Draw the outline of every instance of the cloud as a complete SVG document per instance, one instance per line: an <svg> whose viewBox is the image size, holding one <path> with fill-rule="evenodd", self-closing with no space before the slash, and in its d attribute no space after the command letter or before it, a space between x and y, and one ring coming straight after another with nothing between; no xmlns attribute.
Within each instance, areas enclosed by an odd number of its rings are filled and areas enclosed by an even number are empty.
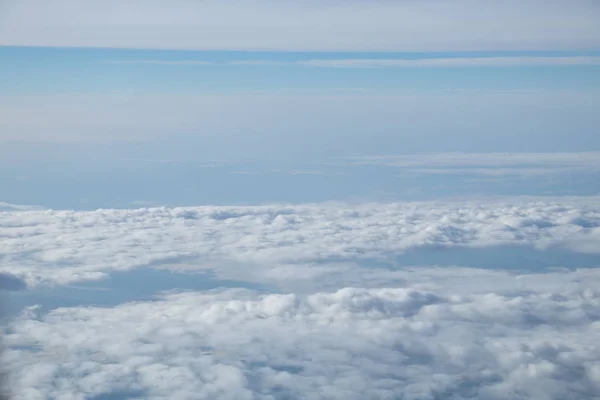
<svg viewBox="0 0 600 400"><path fill-rule="evenodd" d="M106 154L97 154L102 148L94 147L95 158L114 157L115 151L128 156L120 158L159 159L181 159L184 153L189 160L236 160L261 159L304 160L315 157L315 147L334 155L376 154L386 151L421 152L425 151L454 151L467 148L476 151L520 150L525 151L564 151L593 149L600 145L595 128L600 122L597 110L600 96L598 91L576 91L548 90L535 92L459 91L451 92L357 93L330 92L326 89L319 92L280 92L217 94L85 94L0 96L0 122L5 128L0 133L0 153L2 160L22 161L32 157L31 144L70 143L81 146L91 143L120 143ZM92 150L61 146L60 154L77 155ZM44 149L35 159L51 157L58 149ZM519 124L512 123L509 116L519 115Z"/></svg>
<svg viewBox="0 0 600 400"><path fill-rule="evenodd" d="M325 172L316 170L294 170L290 172L293 175L325 175Z"/></svg>
<svg viewBox="0 0 600 400"><path fill-rule="evenodd" d="M600 152L539 153L438 153L390 156L366 156L348 157L341 160L342 163L365 165L378 165L398 168L414 172L432 174L476 174L497 176L504 175L516 175L537 176L542 175L578 172L598 172L600 168Z"/></svg>
<svg viewBox="0 0 600 400"><path fill-rule="evenodd" d="M332 68L414 68L437 67L507 67L530 66L571 66L600 65L600 57L592 56L561 56L547 57L525 56L511 56L509 57L465 57L443 58L397 59L392 58L378 59L315 59L295 61L255 60L247 60L219 62L202 60L113 60L104 62L111 64L146 64L179 66L200 65L243 65L266 66L302 66Z"/></svg>
<svg viewBox="0 0 600 400"><path fill-rule="evenodd" d="M30 205L23 205L13 204L6 202L1 202L0 200L0 212L6 212L11 211L9 212L20 211L29 211L40 210L44 208L40 206Z"/></svg>
<svg viewBox="0 0 600 400"><path fill-rule="evenodd" d="M0 213L0 253L4 255L1 270L14 274L32 286L43 284L65 284L78 281L101 279L112 271L139 268L162 268L180 271L198 272L212 270L220 277L237 279L241 277L277 285L297 281L302 274L323 274L322 267L315 264L386 258L423 246L484 247L507 245L525 245L539 248L562 247L589 254L600 254L600 213L598 197L569 198L514 198L496 200L361 204L333 203L296 205L179 207L173 208L107 209L92 211L60 211L56 210Z"/></svg>
<svg viewBox="0 0 600 400"><path fill-rule="evenodd" d="M115 1L84 1L62 0L49 3L33 0L3 0L0 4L0 45L33 46L61 46L182 49L227 50L408 51L502 50L550 50L597 49L600 44L600 28L597 23L600 10L596 3L584 0L564 1L560 0L492 1L378 1L324 2L313 0L300 2L264 0L251 2L241 0L225 3L213 0L198 2L179 0L167 3L152 0L140 4Z"/></svg>
<svg viewBox="0 0 600 400"><path fill-rule="evenodd" d="M326 60L312 60L300 62L300 64L317 67L350 68L402 68L425 67L503 67L526 66L563 66L586 65L600 65L600 57L458 57L456 58L401 59L348 59Z"/></svg>
<svg viewBox="0 0 600 400"><path fill-rule="evenodd" d="M220 160L213 160L209 161L203 160L197 160L175 159L161 159L159 158L153 159L125 158L124 158L119 161L136 163L159 164L192 164L196 167L203 168L216 168L225 166L232 163L231 162Z"/></svg>
<svg viewBox="0 0 600 400"><path fill-rule="evenodd" d="M49 398L81 399L108 394L126 393L144 399L278 399L282 398L377 399L523 399L574 400L594 398L600 388L600 346L596 339L600 333L600 275L595 269L534 275L514 275L507 272L452 269L421 269L406 273L404 285L374 288L346 287L336 291L307 294L262 294L246 290L170 293L154 301L123 304L113 308L82 307L57 309L41 316L32 308L11 324L7 337L7 365L13 370L12 383L16 397L26 400Z"/></svg>
<svg viewBox="0 0 600 400"><path fill-rule="evenodd" d="M109 60L104 63L111 64L144 64L167 65L213 65L217 63L211 61L193 60L180 60L176 61L162 60Z"/></svg>

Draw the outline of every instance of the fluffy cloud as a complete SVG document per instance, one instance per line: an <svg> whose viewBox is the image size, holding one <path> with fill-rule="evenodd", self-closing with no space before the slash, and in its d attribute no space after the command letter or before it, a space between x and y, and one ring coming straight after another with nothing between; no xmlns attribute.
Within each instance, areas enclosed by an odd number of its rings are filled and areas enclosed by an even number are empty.
<svg viewBox="0 0 600 400"><path fill-rule="evenodd" d="M362 259L384 259L420 246L486 247L511 243L540 247L565 246L572 250L598 254L600 235L599 198L581 197L375 204L314 204L279 206L154 208L78 212L49 210L0 212L2 268L12 280L23 279L30 285L97 279L112 271L149 267L196 272L211 270L218 275L268 284L269 290L221 289L202 292L164 292L153 301L120 304L113 308L91 307L58 308L45 313L33 306L11 321L4 333L4 363L11 372L11 387L16 398L27 400L49 399L74 400L111 398L126 399L382 399L529 399L568 400L591 399L600 389L600 298L600 274L595 268L527 274L459 267L407 267L393 270L375 265L363 269L356 264Z"/></svg>
<svg viewBox="0 0 600 400"><path fill-rule="evenodd" d="M600 389L600 294L597 290L600 274L591 270L520 276L498 271L449 269L405 271L405 285L370 289L347 287L337 291L309 294L260 294L246 290L170 293L152 302L123 304L114 308L61 308L39 317L32 308L12 323L5 339L9 349L4 359L13 372L12 383L16 398L27 400L54 398L78 400L110 393L128 394L117 398L172 399L365 399L544 399L569 400L592 399Z"/></svg>
<svg viewBox="0 0 600 400"><path fill-rule="evenodd" d="M235 50L404 51L491 50L595 49L599 46L600 30L597 23L600 8L593 2L583 0L459 1L374 1L326 2L313 0L300 2L264 0L251 2L240 0L225 3L213 0L198 2L179 0L171 2L147 1L142 4L115 1L86 1L62 0L49 3L33 0L1 0L0 5L0 45L112 47L181 49Z"/></svg>
<svg viewBox="0 0 600 400"><path fill-rule="evenodd" d="M0 253L2 257L2 269L34 285L44 283L65 283L103 278L110 271L147 267L192 271L214 270L220 277L253 279L278 283L304 277L310 279L323 274L325 268L336 268L341 274L348 267L335 262L386 258L422 246L448 246L481 247L518 244L538 247L563 246L575 251L598 254L600 235L600 211L598 197L532 200L522 199L501 200L375 204L316 204L285 206L214 207L115 209L80 212L55 210L0 213ZM324 262L334 263L330 266L319 265Z"/></svg>

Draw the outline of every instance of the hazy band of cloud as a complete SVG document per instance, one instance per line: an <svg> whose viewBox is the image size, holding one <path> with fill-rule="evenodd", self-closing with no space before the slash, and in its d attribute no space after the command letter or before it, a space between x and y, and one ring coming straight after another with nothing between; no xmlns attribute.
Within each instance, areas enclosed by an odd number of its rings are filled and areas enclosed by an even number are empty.
<svg viewBox="0 0 600 400"><path fill-rule="evenodd" d="M600 314L599 269L555 270L532 274L454 267L360 268L359 260L385 258L422 246L489 247L497 245L564 246L573 251L600 254L600 200L597 196L401 203L276 205L240 207L161 207L130 210L106 209L86 212L42 210L0 212L0 250L3 272L11 272L10 281L37 284L59 284L104 278L111 271L138 268L158 268L191 272L213 271L217 277L241 279L278 288L279 294L236 289L162 294L154 301L127 303L112 307L57 308L45 314L35 306L27 309L6 329L5 365L11 372L11 388L16 398L26 400L99 398L110 395L151 400L325 398L345 400L402 398L408 400L444 398L485 400L524 399L572 400L591 399L600 389Z"/></svg>
<svg viewBox="0 0 600 400"><path fill-rule="evenodd" d="M295 61L255 60L244 60L219 62L204 60L152 60L148 59L132 60L109 60L105 63L114 64L147 64L181 66L200 65L226 65L271 66L303 66L329 68L408 68L479 67L508 67L531 66L571 66L600 65L600 57L592 56L537 57L533 56L514 56L512 57L466 57L444 58L398 59L317 59Z"/></svg>
<svg viewBox="0 0 600 400"><path fill-rule="evenodd" d="M314 148L325 148L344 155L398 151L413 152L458 150L468 148L474 151L543 149L549 151L593 149L599 142L596 128L600 123L598 91L541 90L529 92L493 91L402 91L398 89L368 93L330 91L326 89L320 92L208 93L118 93L30 95L0 95L0 142L32 143L41 142L101 143L114 142L147 142L153 140L165 140L161 150L171 148L173 143L187 142L186 149L196 147L200 159L269 159L276 155L285 154L287 159L303 159L316 153ZM29 158L28 150L15 151L2 144L0 151L3 160ZM131 154L131 158L167 158L162 154ZM172 153L168 158L182 157ZM512 123L518 115L519 124Z"/></svg>
<svg viewBox="0 0 600 400"><path fill-rule="evenodd" d="M26 205L14 204L0 201L0 212L9 211L13 212L18 211L27 211L40 210L44 209L44 207L32 205Z"/></svg>
<svg viewBox="0 0 600 400"><path fill-rule="evenodd" d="M600 152L531 153L450 153L438 153L406 155L359 156L340 159L338 162L343 164L388 166L406 171L429 174L476 174L494 176L510 175L537 176L578 172L600 172Z"/></svg>
<svg viewBox="0 0 600 400"><path fill-rule="evenodd" d="M497 1L447 0L411 1L359 0L342 2L261 0L255 1L237 0L226 2L211 0L199 2L177 0L167 3L154 0L142 2L61 0L49 2L34 0L1 0L0 5L0 45L28 46L103 47L171 49L306 51L458 51L483 50L597 50L600 46L600 9L596 2L583 0L515 0Z"/></svg>

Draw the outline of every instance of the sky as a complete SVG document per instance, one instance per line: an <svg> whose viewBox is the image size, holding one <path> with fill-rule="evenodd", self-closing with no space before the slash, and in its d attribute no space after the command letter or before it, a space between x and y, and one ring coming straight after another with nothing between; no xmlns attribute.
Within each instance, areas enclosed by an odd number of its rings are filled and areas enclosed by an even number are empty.
<svg viewBox="0 0 600 400"><path fill-rule="evenodd" d="M552 156L545 157L534 179L531 174L486 173L458 169L442 178L425 167L409 171L382 163L351 163L348 158L411 155L466 153L485 162L486 153L566 153L599 151L600 37L595 19L600 12L594 1L513 2L433 1L270 2L234 3L178 1L167 7L161 3L67 2L5 1L0 3L0 166L0 198L8 203L91 210L102 207L129 207L141 204L197 205L202 204L245 204L359 199L366 200L423 200L444 196L495 194L502 195L598 194L597 166L583 167L567 176Z"/></svg>
<svg viewBox="0 0 600 400"><path fill-rule="evenodd" d="M0 0L0 297L3 315L3 362L14 398L30 400L289 399L394 399L419 400L502 399L593 400L600 389L600 348L594 340L600 327L600 133L600 3L593 0L316 0L200 1Z"/></svg>
<svg viewBox="0 0 600 400"><path fill-rule="evenodd" d="M84 48L61 48L0 46L2 93L0 100L2 192L3 200L18 204L40 204L55 208L127 207L138 201L180 205L340 200L361 195L379 200L382 191L397 199L404 195L395 191L397 186L414 186L414 182L400 176L408 172L380 164L377 170L347 160L353 158L418 154L427 159L431 153L468 153L485 164L485 153L536 153L595 152L600 149L598 116L600 53L591 51L396 53L199 51ZM578 170L578 191L596 195L598 187L587 174L598 169L595 164ZM366 181L352 176L375 174L380 181L377 188L360 186ZM562 184L521 194L548 194L574 182L563 179ZM556 160L547 155L541 167L556 172ZM261 189L249 194L244 183L253 181ZM332 184L340 187L336 194L319 195ZM422 178L431 182L439 178L427 172ZM273 189L292 179L285 191ZM162 181L150 190L147 180ZM170 185L171 196L157 188Z"/></svg>
<svg viewBox="0 0 600 400"><path fill-rule="evenodd" d="M131 207L140 204L244 204L358 199L377 200L410 200L462 195L453 188L464 186L467 194L597 194L596 167L582 168L566 177L549 155L535 178L502 174L481 174L482 170L441 177L424 167L418 171L347 162L348 158L387 156L468 153L481 160L486 153L550 153L599 152L600 34L596 21L600 9L594 1L527 1L523 2L457 1L361 1L253 2L177 1L167 7L161 2L134 3L62 0L54 2L0 1L0 163L0 196L4 202L63 208Z"/></svg>

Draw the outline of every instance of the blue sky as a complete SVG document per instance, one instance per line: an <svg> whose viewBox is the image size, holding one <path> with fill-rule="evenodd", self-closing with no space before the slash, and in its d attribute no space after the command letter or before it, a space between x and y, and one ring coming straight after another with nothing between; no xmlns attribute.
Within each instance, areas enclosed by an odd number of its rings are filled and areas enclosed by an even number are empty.
<svg viewBox="0 0 600 400"><path fill-rule="evenodd" d="M597 168L586 164L568 173L559 171L560 162L546 159L539 165L535 153L600 152L600 115L600 32L594 19L600 12L595 3L529 0L520 4L460 1L453 8L443 2L393 2L307 3L261 1L252 6L240 0L232 8L213 1L197 4L180 0L169 7L150 1L142 11L123 3L77 2L66 0L51 6L29 1L3 1L0 28L0 142L2 197L3 201L69 207L125 206L143 202L173 203L300 201L356 198L396 198L409 195L428 197L457 194L453 187L472 188L470 193L555 194L595 194ZM385 165L339 164L339 158L440 153L473 153L503 152L532 154L534 164L548 171L524 176L504 171L491 176L487 169L442 175L421 165L417 172Z"/></svg>
<svg viewBox="0 0 600 400"><path fill-rule="evenodd" d="M600 51L508 52L381 53L313 52L266 52L146 50L24 47L0 47L0 72L4 77L1 88L3 94L95 94L119 92L166 93L230 93L283 90L316 90L325 91L348 90L379 92L396 92L470 90L600 90ZM297 63L316 61L347 60L442 60L442 65L431 67L417 66L368 68L360 67L322 67ZM487 66L453 66L444 60L468 60L487 59L492 64ZM494 60L507 59L522 60L521 64L510 66L494 65ZM574 60L572 65L560 65L560 60ZM559 60L555 65L551 60Z"/></svg>

